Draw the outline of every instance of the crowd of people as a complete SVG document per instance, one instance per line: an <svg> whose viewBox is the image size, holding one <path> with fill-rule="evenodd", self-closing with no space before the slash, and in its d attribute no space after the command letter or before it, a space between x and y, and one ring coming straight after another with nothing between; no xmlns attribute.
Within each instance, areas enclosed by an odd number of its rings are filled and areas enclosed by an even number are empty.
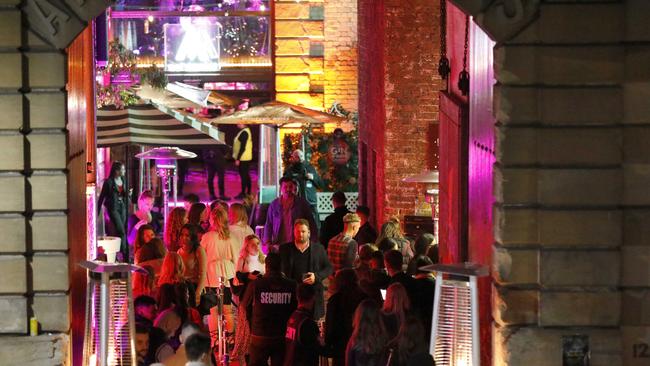
<svg viewBox="0 0 650 366"><path fill-rule="evenodd" d="M147 191L140 193L137 210L129 217L122 211L121 200L126 196L115 178L105 194L114 205L111 215L125 222L124 238L128 244L122 247L122 260L130 260L147 271L133 274L133 286L138 364L186 365L217 364L223 355L215 355L218 321L222 322L228 357L240 365L320 365L326 360L332 365L430 365L434 363L428 351L435 286L435 280L430 273L419 268L438 262L438 251L432 234L422 234L413 242L404 236L397 218L386 221L377 232L368 221L369 209L360 205L354 213L347 210L345 193L337 191L332 198L333 211L320 226L312 205L300 192L300 183L290 174L280 179L280 196L270 204L266 213L263 234L259 238L248 224L252 208L246 201L230 203L217 199L206 205L193 195L185 196L186 206L172 209L165 223L153 211L153 195ZM123 169L117 166L115 177L123 176ZM315 178L311 173L303 177Z"/></svg>

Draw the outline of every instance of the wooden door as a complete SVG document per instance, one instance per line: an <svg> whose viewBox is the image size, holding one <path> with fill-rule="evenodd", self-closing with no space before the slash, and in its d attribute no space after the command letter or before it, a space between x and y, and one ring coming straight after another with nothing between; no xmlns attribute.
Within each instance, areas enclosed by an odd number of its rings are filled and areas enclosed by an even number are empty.
<svg viewBox="0 0 650 366"><path fill-rule="evenodd" d="M494 42L474 22L470 22L470 95L468 181L468 258L470 262L481 264L490 267L492 259L492 247L494 242L493 229L493 167L495 160L494 146L495 132L495 119L493 113L493 91L494 83L493 52ZM478 284L479 292L479 310L481 342L481 365L491 365L491 353L489 347L491 343L491 293L492 285L490 276L479 278Z"/></svg>
<svg viewBox="0 0 650 366"><path fill-rule="evenodd" d="M439 187L440 191L439 202L439 242L440 258L442 263L456 263L465 261L467 257L467 206L468 120L467 105L445 92L441 92L439 96L440 100L440 111L439 176L440 180Z"/></svg>

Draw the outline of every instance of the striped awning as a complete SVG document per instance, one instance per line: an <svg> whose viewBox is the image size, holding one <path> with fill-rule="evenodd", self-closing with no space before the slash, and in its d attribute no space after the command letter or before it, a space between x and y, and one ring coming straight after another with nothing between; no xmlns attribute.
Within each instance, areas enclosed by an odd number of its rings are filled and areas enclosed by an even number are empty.
<svg viewBox="0 0 650 366"><path fill-rule="evenodd" d="M224 134L215 128L211 129L203 128L188 121L180 120L160 110L152 104L138 104L121 110L101 109L97 110L97 147L107 147L125 144L139 144L153 146L190 146L224 144Z"/></svg>

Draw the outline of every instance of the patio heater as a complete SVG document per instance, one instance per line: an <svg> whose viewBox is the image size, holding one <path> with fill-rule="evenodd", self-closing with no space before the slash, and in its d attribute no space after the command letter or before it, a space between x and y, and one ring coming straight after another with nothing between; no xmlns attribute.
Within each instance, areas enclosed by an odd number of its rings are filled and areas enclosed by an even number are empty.
<svg viewBox="0 0 650 366"><path fill-rule="evenodd" d="M97 261L82 261L79 265L88 270L88 281L86 303L86 315L83 365L88 366L126 366L137 365L134 340L135 325L130 272L142 270L138 266L122 263L112 263Z"/></svg>
<svg viewBox="0 0 650 366"><path fill-rule="evenodd" d="M477 278L488 275L488 267L469 263L460 264L434 264L420 268L433 272L436 278L436 283L429 354L434 357L437 366L480 366L480 349Z"/></svg>
<svg viewBox="0 0 650 366"><path fill-rule="evenodd" d="M189 159L198 156L194 153L175 147L158 147L142 153L137 154L136 157L143 160L156 160L156 173L161 178L161 182L163 197L163 209L164 221L167 221L169 209L169 191L173 192L173 199L175 206L177 202L177 177L176 173L177 167L176 161L182 159Z"/></svg>

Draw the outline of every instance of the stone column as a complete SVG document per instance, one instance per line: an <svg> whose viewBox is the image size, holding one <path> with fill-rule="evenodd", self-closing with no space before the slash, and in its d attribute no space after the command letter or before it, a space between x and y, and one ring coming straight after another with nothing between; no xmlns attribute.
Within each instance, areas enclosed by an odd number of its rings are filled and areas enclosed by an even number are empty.
<svg viewBox="0 0 650 366"><path fill-rule="evenodd" d="M67 234L66 124L65 87L66 61L65 55L42 42L25 28L16 0L8 0L0 4L0 144L3 148L3 157L0 161L0 251L0 310L3 315L0 321L0 333L11 333L0 337L0 358L13 364L32 365L54 365L63 363L67 347L67 332L69 328ZM52 334L28 338L15 335L29 333L29 318L33 316L37 317L42 331Z"/></svg>
<svg viewBox="0 0 650 366"><path fill-rule="evenodd" d="M628 108L624 101L626 72L625 5L621 3L586 2L578 3L545 3L540 6L538 18L515 37L499 44L495 49L495 72L498 84L495 89L495 113L497 121L497 162L495 170L495 237L493 309L494 323L494 365L558 365L562 363L562 336L585 333L589 338L592 364L630 365L622 361L621 338L622 284L621 273L636 272L621 257L625 257L628 229L624 222L636 222L630 214L642 214L633 217L647 219L641 211L629 211L628 205L639 202L639 196L630 190L627 159L639 159L642 155L628 154L626 117ZM645 187L650 183L648 176L640 175ZM648 285L647 279L638 285Z"/></svg>

